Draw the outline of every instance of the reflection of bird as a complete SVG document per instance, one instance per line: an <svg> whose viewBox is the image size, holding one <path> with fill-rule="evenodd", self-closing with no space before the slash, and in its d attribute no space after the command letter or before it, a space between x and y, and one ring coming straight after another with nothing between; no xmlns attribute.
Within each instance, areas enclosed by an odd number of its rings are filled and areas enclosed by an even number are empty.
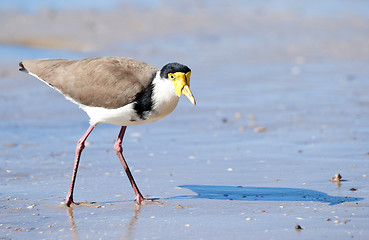
<svg viewBox="0 0 369 240"><path fill-rule="evenodd" d="M127 126L154 122L166 116L174 110L182 93L195 105L195 100L189 88L191 71L187 66L177 63L169 63L160 70L145 63L131 58L115 57L104 57L100 58L91 58L80 60L58 59L32 60L26 60L19 63L21 71L29 73L60 92L69 100L79 105L90 117L90 126L82 137L77 143L74 167L72 178L65 205L69 206L73 203L73 191L80 157L86 139L97 124L106 123L122 126L114 147L134 190L136 202L140 204L144 199L137 186L122 154L122 140Z"/></svg>

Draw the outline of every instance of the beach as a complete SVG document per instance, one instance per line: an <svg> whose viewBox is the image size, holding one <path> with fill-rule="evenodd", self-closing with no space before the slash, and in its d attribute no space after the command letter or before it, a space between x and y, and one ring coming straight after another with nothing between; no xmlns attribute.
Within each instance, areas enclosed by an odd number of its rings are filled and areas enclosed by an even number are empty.
<svg viewBox="0 0 369 240"><path fill-rule="evenodd" d="M25 1L0 3L0 53L0 239L285 239L369 239L369 229L369 4L362 1L327 1L320 3L286 1L181 1L173 3L169 1L106 1L46 3L36 0L32 6ZM123 144L124 154L142 194L157 201L139 206L134 202L134 195L123 168L115 155L114 144L120 128L112 125L99 124L89 137L82 156L76 184L74 200L79 204L68 208L64 203L72 173L76 142L89 127L88 116L77 106L37 79L18 71L18 63L24 59L57 58L79 59L99 56L123 56L138 59L159 68L169 62L180 62L191 67L191 89L198 104L194 107L183 95L175 111L167 117L154 123L128 127ZM339 180L331 181L337 173L343 177Z"/></svg>

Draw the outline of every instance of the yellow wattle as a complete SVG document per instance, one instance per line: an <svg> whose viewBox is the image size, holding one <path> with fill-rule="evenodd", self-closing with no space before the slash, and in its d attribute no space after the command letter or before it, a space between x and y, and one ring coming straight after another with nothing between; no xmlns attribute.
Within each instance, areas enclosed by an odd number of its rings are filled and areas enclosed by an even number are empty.
<svg viewBox="0 0 369 240"><path fill-rule="evenodd" d="M184 73L176 73L174 74L175 76L174 84L175 88L176 94L179 98L181 96L182 90L185 85L187 85L187 83L186 78Z"/></svg>
<svg viewBox="0 0 369 240"><path fill-rule="evenodd" d="M177 82L176 80L174 83L176 94L179 98L180 97L182 92L183 86L185 85L181 85L183 84Z"/></svg>
<svg viewBox="0 0 369 240"><path fill-rule="evenodd" d="M185 95L191 102L192 104L196 105L196 102L194 98L190 89L189 88L191 72L186 73L176 72L178 73L174 73L175 78L174 82L175 92L176 90L176 94L179 98L181 95L181 94Z"/></svg>

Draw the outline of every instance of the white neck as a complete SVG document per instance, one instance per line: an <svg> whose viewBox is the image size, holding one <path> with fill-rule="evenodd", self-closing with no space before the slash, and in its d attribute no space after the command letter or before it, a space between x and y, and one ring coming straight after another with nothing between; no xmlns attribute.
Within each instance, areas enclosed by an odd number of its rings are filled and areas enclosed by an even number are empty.
<svg viewBox="0 0 369 240"><path fill-rule="evenodd" d="M174 86L173 81L172 81L168 79L162 79L160 76L160 71L158 71L153 81L154 86L153 91L153 96L154 104L153 108L155 112L153 114L153 118L157 118L159 119L169 114L174 110L178 103L179 99L179 98L176 94Z"/></svg>

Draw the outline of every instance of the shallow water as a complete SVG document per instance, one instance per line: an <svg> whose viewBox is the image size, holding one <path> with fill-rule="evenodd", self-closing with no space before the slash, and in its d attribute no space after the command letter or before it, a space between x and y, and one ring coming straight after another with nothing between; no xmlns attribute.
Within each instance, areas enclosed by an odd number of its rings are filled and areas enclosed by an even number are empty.
<svg viewBox="0 0 369 240"><path fill-rule="evenodd" d="M231 5L220 1L199 1L171 6L165 1L142 1L138 4L114 5L114 0L107 3L115 9L92 3L91 7L64 5L46 5L41 1L35 1L35 5L12 5L14 10L1 14L0 19L5 25L0 35L0 112L0 236L5 239L174 239L246 239L327 239L368 239L368 185L369 81L368 56L369 24L368 5L361 1L329 1L316 7L307 2L275 1L262 4L258 1L251 1L246 5L240 1ZM70 209L63 206L72 170L75 144L88 127L88 118L78 107L36 79L18 72L17 64L21 59L44 58L79 58L104 55L121 55L135 57L159 67L169 61L178 61L189 65L192 70L191 87L198 104L195 108L185 97L170 116L153 124L129 127L124 142L124 153L141 191L160 201L137 207L133 202L134 195L112 147L120 127L105 125L98 126L88 139L89 143L83 153L76 183L75 200L81 204ZM329 181L338 172L344 179L339 184ZM301 225L302 231L294 230L297 224Z"/></svg>

